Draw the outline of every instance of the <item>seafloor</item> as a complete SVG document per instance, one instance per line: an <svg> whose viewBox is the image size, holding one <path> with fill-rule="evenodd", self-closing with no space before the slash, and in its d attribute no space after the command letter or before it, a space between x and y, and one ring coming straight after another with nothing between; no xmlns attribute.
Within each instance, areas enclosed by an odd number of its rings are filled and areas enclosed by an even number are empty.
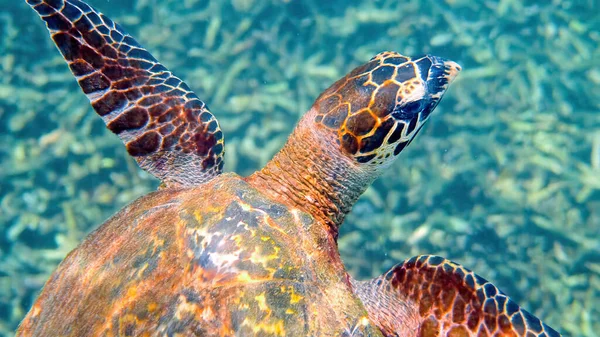
<svg viewBox="0 0 600 337"><path fill-rule="evenodd" d="M226 170L248 174L264 165L282 145L295 122L324 88L355 66L386 49L408 54L431 53L458 61L464 69L417 140L355 206L342 229L339 247L351 273L362 278L378 275L396 262L421 253L439 254L467 266L493 282L522 305L567 336L600 336L600 4L596 1L445 0L407 1L232 0L228 1L182 0L95 0L89 2L120 23L167 66L194 88L220 120L227 141ZM0 279L0 335L11 336L52 270L83 236L125 204L157 187L157 181L137 168L115 135L109 133L90 107L49 38L43 23L24 1L0 0Z"/></svg>

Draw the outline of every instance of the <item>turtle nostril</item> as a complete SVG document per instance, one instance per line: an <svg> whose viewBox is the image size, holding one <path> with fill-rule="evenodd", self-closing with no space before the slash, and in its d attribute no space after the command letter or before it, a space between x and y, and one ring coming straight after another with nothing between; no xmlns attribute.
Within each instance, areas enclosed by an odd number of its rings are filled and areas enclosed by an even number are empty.
<svg viewBox="0 0 600 337"><path fill-rule="evenodd" d="M427 85L428 91L433 99L440 99L450 83L453 81L461 70L461 67L456 63L452 61L438 57L433 56L429 56L433 61L428 73L427 80Z"/></svg>
<svg viewBox="0 0 600 337"><path fill-rule="evenodd" d="M429 73L428 78L445 77L449 84L455 78L462 69L460 65L453 61L440 57L429 55L426 56L431 62L431 66L429 69Z"/></svg>
<svg viewBox="0 0 600 337"><path fill-rule="evenodd" d="M445 61L444 64L446 69L445 73L449 83L453 81L461 70L462 70L461 66L455 62L451 61Z"/></svg>

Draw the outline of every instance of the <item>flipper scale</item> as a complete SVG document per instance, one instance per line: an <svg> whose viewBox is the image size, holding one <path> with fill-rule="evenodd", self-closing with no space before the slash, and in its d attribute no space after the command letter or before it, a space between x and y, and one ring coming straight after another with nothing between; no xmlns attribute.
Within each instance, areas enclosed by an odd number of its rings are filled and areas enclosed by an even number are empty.
<svg viewBox="0 0 600 337"><path fill-rule="evenodd" d="M204 102L199 99L184 82L175 76L120 27L107 17L81 1L75 0L26 0L34 8L46 23L52 38L65 59L83 91L88 97L94 109L102 118L109 129L120 137L125 144L129 154L135 158L141 167L167 184L188 186L200 184L210 179L222 171L224 150L223 136L217 121Z"/></svg>
<svg viewBox="0 0 600 337"><path fill-rule="evenodd" d="M379 327L386 336L433 337L441 336L464 337L488 336L507 337L511 336L534 337L560 337L559 333L528 312L522 309L512 300L491 283L458 264L438 256L423 255L415 257L393 267L379 278L363 282L353 281L355 291L365 305L370 317Z"/></svg>

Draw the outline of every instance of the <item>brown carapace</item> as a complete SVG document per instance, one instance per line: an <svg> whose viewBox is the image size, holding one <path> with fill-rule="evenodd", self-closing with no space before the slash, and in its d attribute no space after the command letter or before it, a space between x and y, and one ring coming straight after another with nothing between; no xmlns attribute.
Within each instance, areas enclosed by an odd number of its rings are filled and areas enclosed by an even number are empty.
<svg viewBox="0 0 600 337"><path fill-rule="evenodd" d="M131 203L88 236L82 244L67 256L49 280L16 333L20 336L396 336L419 337L531 336L557 337L558 333L518 306L492 284L459 265L436 256L420 256L405 261L377 279L357 282L346 271L337 250L337 230L354 202L387 165L415 138L460 69L456 63L429 55L413 58L387 51L359 67L324 92L300 122L281 151L263 169L245 178L232 173L220 174L223 161L223 137L215 118L193 93L110 19L78 0L26 0L46 22L52 36L82 88L111 131L119 135L141 167L162 180L166 186Z"/></svg>

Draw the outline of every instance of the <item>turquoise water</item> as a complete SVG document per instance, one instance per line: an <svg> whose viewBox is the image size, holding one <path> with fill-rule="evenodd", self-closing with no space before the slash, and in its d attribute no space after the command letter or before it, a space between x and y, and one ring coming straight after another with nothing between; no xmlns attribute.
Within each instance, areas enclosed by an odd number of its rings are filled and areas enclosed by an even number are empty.
<svg viewBox="0 0 600 337"><path fill-rule="evenodd" d="M247 175L263 166L281 146L297 120L322 90L353 68L385 49L411 55L430 53L458 61L464 69L420 135L356 205L342 228L339 245L350 272L361 279L378 275L397 262L418 254L438 254L457 261L493 282L521 305L567 336L600 336L600 100L600 9L597 1L522 2L510 0L481 2L461 1L265 1L254 0L208 1L96 0L89 3L121 24L157 58L196 91L222 123L227 149L225 170ZM159 186L157 181L137 168L117 139L93 112L49 38L43 23L23 1L0 0L0 255L0 334L10 336L54 267L91 230L124 205Z"/></svg>

